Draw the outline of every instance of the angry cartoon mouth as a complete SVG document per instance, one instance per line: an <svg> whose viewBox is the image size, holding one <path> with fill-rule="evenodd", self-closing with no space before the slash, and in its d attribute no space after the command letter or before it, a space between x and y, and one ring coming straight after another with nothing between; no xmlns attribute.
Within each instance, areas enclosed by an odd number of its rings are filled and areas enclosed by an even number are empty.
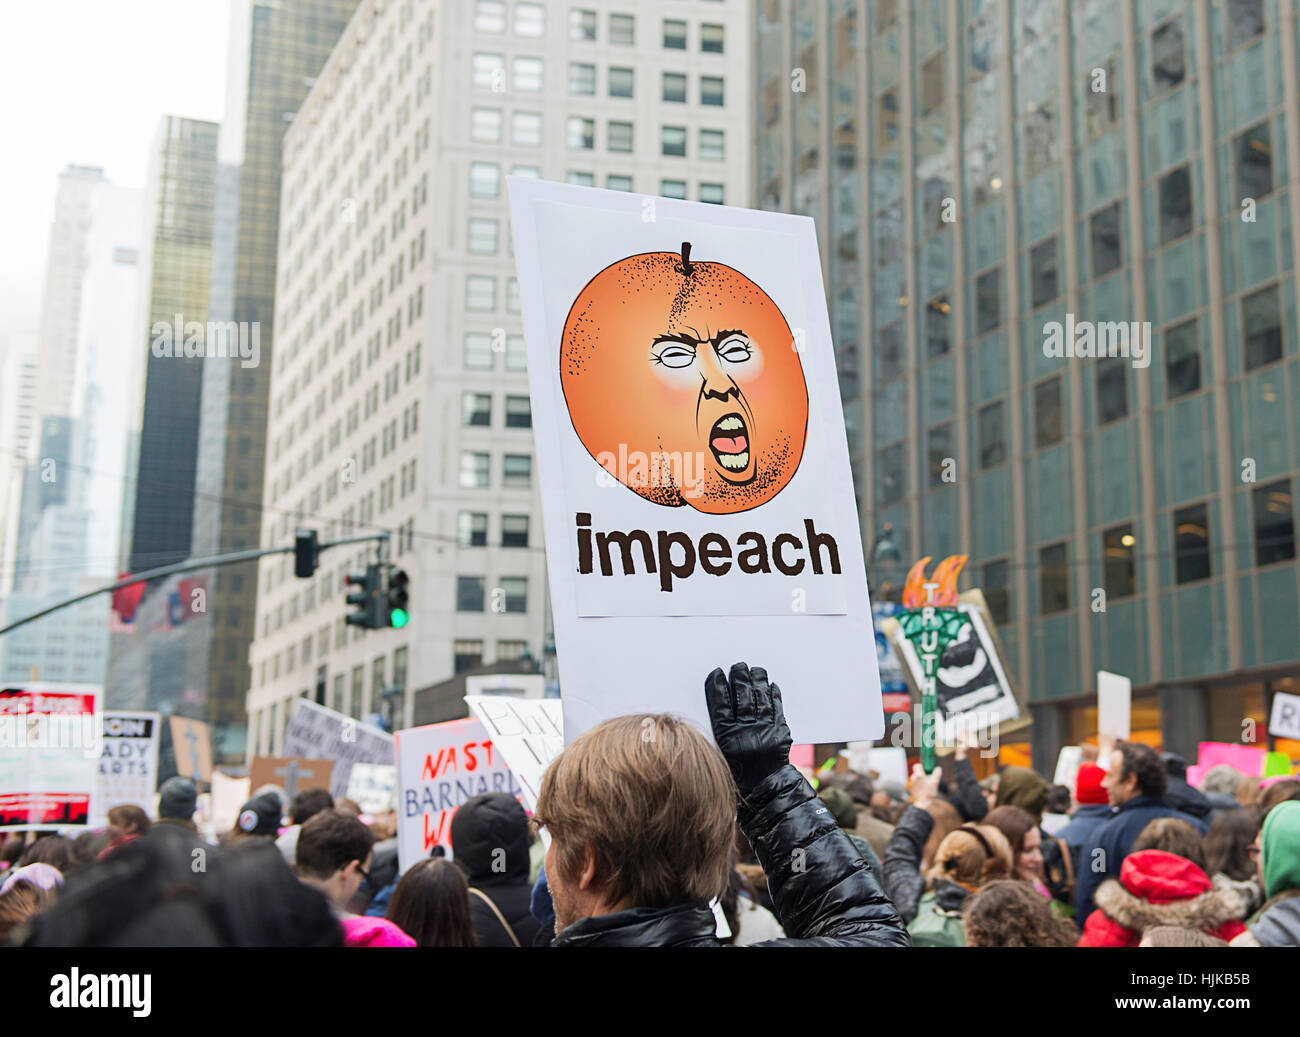
<svg viewBox="0 0 1300 1037"><path fill-rule="evenodd" d="M714 425L710 433L710 448L717 462L725 469L739 473L747 468L750 456L748 431L741 414L731 413L718 420Z"/></svg>

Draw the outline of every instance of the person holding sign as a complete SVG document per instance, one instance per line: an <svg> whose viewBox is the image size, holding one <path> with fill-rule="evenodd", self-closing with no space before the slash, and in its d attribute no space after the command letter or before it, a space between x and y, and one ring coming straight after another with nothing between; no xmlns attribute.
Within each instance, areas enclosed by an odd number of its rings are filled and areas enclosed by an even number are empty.
<svg viewBox="0 0 1300 1037"><path fill-rule="evenodd" d="M789 758L792 742L779 689L762 669L737 662L728 675L716 668L705 680L705 696L716 747L685 721L667 714L617 717L594 727L568 746L545 771L534 821L551 835L545 870L555 911L556 946L711 946L720 943L710 902L727 888L736 817L762 863L781 925L790 939L757 944L909 946L907 931L879 882Z"/></svg>

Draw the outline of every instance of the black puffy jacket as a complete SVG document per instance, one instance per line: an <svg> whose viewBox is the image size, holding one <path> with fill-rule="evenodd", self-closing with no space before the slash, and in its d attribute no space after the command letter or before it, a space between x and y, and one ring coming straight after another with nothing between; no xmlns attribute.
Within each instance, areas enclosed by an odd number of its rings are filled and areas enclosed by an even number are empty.
<svg viewBox="0 0 1300 1037"><path fill-rule="evenodd" d="M925 890L925 878L920 874L924 847L933 830L934 817L925 810L910 804L900 818L888 843L882 867L884 888L905 923L910 925L917 915L919 903Z"/></svg>
<svg viewBox="0 0 1300 1037"><path fill-rule="evenodd" d="M738 819L764 869L779 920L790 938L763 942L752 946L911 946L908 933L872 870L800 773L789 764L765 778L739 808ZM664 908L636 908L578 921L558 934L553 946L724 946L717 938L714 914L707 903L700 901Z"/></svg>
<svg viewBox="0 0 1300 1037"><path fill-rule="evenodd" d="M531 893L529 848L531 840L526 813L515 798L505 793L487 793L473 797L456 810L451 823L451 839L454 862L466 876L470 888L482 894L471 893L470 902L473 925L480 947L511 947L516 945L483 897L487 897L502 915L522 947L531 947L540 927L529 911Z"/></svg>

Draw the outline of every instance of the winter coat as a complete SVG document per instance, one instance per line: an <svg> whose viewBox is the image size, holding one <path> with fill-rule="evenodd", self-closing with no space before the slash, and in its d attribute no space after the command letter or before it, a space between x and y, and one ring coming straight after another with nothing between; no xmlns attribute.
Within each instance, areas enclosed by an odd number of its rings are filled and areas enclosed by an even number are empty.
<svg viewBox="0 0 1300 1037"><path fill-rule="evenodd" d="M965 887L945 879L938 879L933 890L924 894L919 903L915 919L909 924L908 929L914 946L965 946L964 924L961 912L965 901L971 894Z"/></svg>
<svg viewBox="0 0 1300 1037"><path fill-rule="evenodd" d="M927 811L910 804L900 818L888 845L882 867L884 888L905 924L910 924L916 916L926 881L920 872L924 847L933 829L934 819Z"/></svg>
<svg viewBox="0 0 1300 1037"><path fill-rule="evenodd" d="M1203 820L1178 812L1161 800L1150 796L1137 796L1120 806L1110 819L1099 825L1080 855L1081 866L1078 870L1075 903L1076 910L1075 921L1081 928L1095 907L1094 894L1104 878L1117 877L1133 843L1146 825L1157 818L1172 817L1188 822L1203 836L1208 828ZM1103 871L1095 871L1091 865L1094 860L1103 866Z"/></svg>
<svg viewBox="0 0 1300 1037"><path fill-rule="evenodd" d="M1243 933L1230 942L1235 946L1300 947L1300 890L1290 890L1269 902Z"/></svg>
<svg viewBox="0 0 1300 1037"><path fill-rule="evenodd" d="M883 861L889 839L892 837L894 826L874 816L867 806L859 804L859 809L853 833L866 840L870 845L878 860Z"/></svg>
<svg viewBox="0 0 1300 1037"><path fill-rule="evenodd" d="M910 940L894 907L846 834L833 819L798 770L788 764L763 779L739 805L738 820L763 866L782 927L790 939L763 941L755 946L909 946ZM719 946L714 915L706 901L695 901L664 908L636 908L578 921L557 934L553 946Z"/></svg>
<svg viewBox="0 0 1300 1037"><path fill-rule="evenodd" d="M978 782L969 759L953 760L952 771L957 787L954 793L944 785L945 798L958 810L963 822L979 822L988 811L988 803Z"/></svg>
<svg viewBox="0 0 1300 1037"><path fill-rule="evenodd" d="M473 925L480 947L512 947L516 945L484 897L501 913L522 948L531 946L540 926L529 910L532 888L529 878L531 837L527 826L527 816L517 800L505 793L489 793L474 797L458 808L452 818L451 837L454 863L465 873L470 890L470 905Z"/></svg>
<svg viewBox="0 0 1300 1037"><path fill-rule="evenodd" d="M1184 780L1170 776L1167 780L1167 786L1163 800L1173 809L1208 822L1213 811L1213 806L1204 794L1192 787Z"/></svg>
<svg viewBox="0 0 1300 1037"><path fill-rule="evenodd" d="M1248 908L1240 891L1225 883L1215 883L1193 862L1165 851L1152 849L1130 854L1123 862L1119 880L1107 879L1098 887L1095 898L1097 909L1088 917L1078 947L1137 946L1146 930L1160 924L1200 930L1227 942L1246 930L1241 918Z"/></svg>
<svg viewBox="0 0 1300 1037"><path fill-rule="evenodd" d="M1075 871L1076 877L1080 872L1082 863L1080 858L1083 848L1091 839L1098 827L1114 815L1114 809L1107 804L1084 804L1077 807L1067 825L1056 833L1057 838L1064 840L1074 855Z"/></svg>

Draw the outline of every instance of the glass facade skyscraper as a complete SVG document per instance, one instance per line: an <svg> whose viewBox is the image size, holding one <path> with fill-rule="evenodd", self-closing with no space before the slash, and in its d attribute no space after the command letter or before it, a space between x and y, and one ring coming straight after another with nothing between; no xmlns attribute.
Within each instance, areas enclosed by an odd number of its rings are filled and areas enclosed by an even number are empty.
<svg viewBox="0 0 1300 1037"><path fill-rule="evenodd" d="M1195 758L1198 740L1241 740L1252 719L1263 742L1271 692L1300 690L1300 566L1296 561L1295 490L1300 461L1300 398L1294 245L1300 226L1288 172L1300 166L1297 20L1275 1L1056 0L760 0L755 27L755 199L759 207L807 214L817 221L864 538L870 546L891 522L902 568L924 555L970 554L962 585L983 587L1011 673L1032 706L1034 764L1050 769L1057 748L1095 733L1095 671L1104 668L1133 678L1135 735ZM1145 355L1059 356L1052 335L1120 344L1121 324ZM873 566L873 593L881 593L900 567Z"/></svg>

